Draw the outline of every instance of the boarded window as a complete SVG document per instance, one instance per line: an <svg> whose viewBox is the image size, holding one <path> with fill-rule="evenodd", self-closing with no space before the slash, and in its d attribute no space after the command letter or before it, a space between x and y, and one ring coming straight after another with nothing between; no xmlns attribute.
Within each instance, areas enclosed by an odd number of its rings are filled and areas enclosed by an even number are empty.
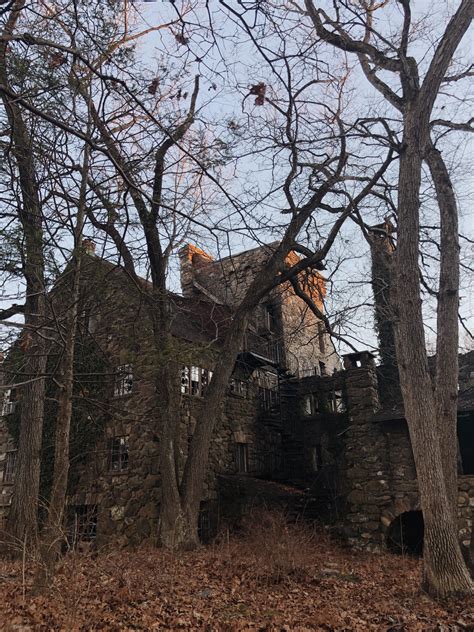
<svg viewBox="0 0 474 632"><path fill-rule="evenodd" d="M17 450L7 451L4 464L3 477L3 483L13 483L15 472L16 459L17 455Z"/></svg>
<svg viewBox="0 0 474 632"><path fill-rule="evenodd" d="M128 395L132 393L133 387L133 367L129 364L125 364L117 367L115 375L114 392L114 396L117 397Z"/></svg>
<svg viewBox="0 0 474 632"><path fill-rule="evenodd" d="M109 439L108 446L108 467L109 471L116 472L124 471L128 468L129 458L129 436L119 436Z"/></svg>
<svg viewBox="0 0 474 632"><path fill-rule="evenodd" d="M236 443L236 457L237 473L248 473L248 444L244 443Z"/></svg>

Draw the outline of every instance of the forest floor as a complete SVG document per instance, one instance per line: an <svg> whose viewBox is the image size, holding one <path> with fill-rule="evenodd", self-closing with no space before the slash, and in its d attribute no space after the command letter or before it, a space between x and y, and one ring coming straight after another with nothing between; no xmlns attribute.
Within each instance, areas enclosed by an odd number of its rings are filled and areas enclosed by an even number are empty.
<svg viewBox="0 0 474 632"><path fill-rule="evenodd" d="M175 554L156 549L101 552L94 554L68 554L64 557L50 594L33 597L30 592L34 571L34 565L0 561L0 631L59 630L69 632L80 630L175 630L236 631L244 630L293 631L325 630L350 631L376 630L385 632L474 630L474 601L435 602L420 590L421 562L416 559L388 554L373 554L356 552L331 541L325 534L310 531L308 527L289 526L278 519L269 518L255 523L254 532L190 552Z"/></svg>

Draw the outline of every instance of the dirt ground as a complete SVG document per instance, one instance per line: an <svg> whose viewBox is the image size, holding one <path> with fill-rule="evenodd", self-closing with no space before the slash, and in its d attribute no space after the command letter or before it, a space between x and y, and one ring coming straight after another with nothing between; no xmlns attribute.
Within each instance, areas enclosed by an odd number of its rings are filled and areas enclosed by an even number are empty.
<svg viewBox="0 0 474 632"><path fill-rule="evenodd" d="M30 591L35 564L1 561L0 566L0 627L1 631L55 630L190 630L225 631L255 630L282 631L330 630L345 631L435 631L474 630L474 601L435 602L420 590L421 562L415 559L387 554L370 554L353 551L331 541L323 534L278 523L256 527L254 533L191 552L175 554L156 549L100 552L93 554L68 554L63 559L50 594L33 597Z"/></svg>

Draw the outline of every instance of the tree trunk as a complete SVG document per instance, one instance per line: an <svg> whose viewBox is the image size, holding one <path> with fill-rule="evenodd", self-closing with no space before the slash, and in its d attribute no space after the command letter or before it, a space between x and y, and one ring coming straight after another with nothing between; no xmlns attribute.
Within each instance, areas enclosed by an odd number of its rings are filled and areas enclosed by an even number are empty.
<svg viewBox="0 0 474 632"><path fill-rule="evenodd" d="M424 552L424 582L426 590L431 594L440 597L456 594L472 594L473 587L460 550L457 527L446 485L437 424L432 421L436 419L435 399L427 359L423 322L419 270L419 195L423 154L425 139L420 131L419 113L408 106L405 115L404 150L400 157L398 236L396 259L396 347L403 401L417 470L417 476L425 527Z"/></svg>
<svg viewBox="0 0 474 632"><path fill-rule="evenodd" d="M191 541L197 541L198 537L197 530L200 504L208 468L209 453L213 432L222 415L225 397L236 359L242 345L250 309L245 308L237 311L233 319L232 329L226 338L225 343L216 363L212 379L207 389L203 409L199 417L191 443L189 456L186 461L182 483L182 501L185 518Z"/></svg>
<svg viewBox="0 0 474 632"><path fill-rule="evenodd" d="M23 374L28 383L22 387L20 394L21 405L20 426L15 480L13 486L12 502L7 520L7 533L12 544L12 553L20 547L34 548L36 544L37 528L37 518L45 386L46 357L46 345L42 330L46 320L46 304L44 278L43 227L42 211L35 170L32 141L21 111L15 102L2 93L2 99L9 123L13 152L18 171L22 200L18 207L18 215L24 235L23 272L26 284L25 315L25 325L21 347L24 353ZM26 0L17 0L12 7L4 28L4 35L12 34ZM5 87L9 85L7 65L7 45L4 41L0 46L0 81Z"/></svg>
<svg viewBox="0 0 474 632"><path fill-rule="evenodd" d="M457 206L453 188L448 171L441 154L434 146L430 146L426 153L426 159L435 187L438 205L440 210L440 276L437 305L437 345L435 387L436 408L439 440L442 447L442 459L447 491L454 517L457 521L457 511L458 481L457 476L458 454L457 425L457 410L459 371L459 336L458 329L460 248L459 243Z"/></svg>
<svg viewBox="0 0 474 632"><path fill-rule="evenodd" d="M68 476L70 466L69 447L73 402L75 345L76 339L81 282L81 268L83 251L82 240L85 211L89 157L89 149L87 144L84 148L82 176L74 238L75 247L72 259L71 273L72 277L71 290L67 293L68 305L62 305L66 310L63 331L59 331L59 342L63 341L63 349L57 378L59 382L58 407L56 419L53 479L46 522L42 536L41 549L41 565L35 580L35 588L39 591L50 586L53 580L57 561L61 551L61 542L65 541L64 526L64 519L67 497Z"/></svg>

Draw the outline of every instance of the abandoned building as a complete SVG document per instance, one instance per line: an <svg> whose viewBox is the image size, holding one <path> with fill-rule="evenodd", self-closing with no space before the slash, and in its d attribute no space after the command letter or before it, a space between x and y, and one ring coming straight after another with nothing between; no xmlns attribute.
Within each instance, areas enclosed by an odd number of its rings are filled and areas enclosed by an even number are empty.
<svg viewBox="0 0 474 632"><path fill-rule="evenodd" d="M214 434L200 523L203 540L212 535L229 516L244 512L255 496L270 498L279 487L298 489L310 517L331 522L352 544L376 549L382 547L417 552L421 549L423 530L413 458L406 425L393 382L393 371L383 371L369 352L347 354L341 362L323 324L289 286L281 286L255 309L229 385L222 416ZM84 262L84 282L76 372L76 394L71 445L72 462L69 489L70 520L76 537L96 540L98 547L110 543L121 546L156 542L159 518L160 486L158 444L153 417L154 406L153 367L149 344L151 327L140 292L121 267L107 262L90 251ZM182 295L172 295L172 330L181 364L181 453L184 459L205 388L212 378L214 358L235 306L260 266L271 253L271 244L216 261L197 247L189 245L180 250ZM460 475L459 480L459 529L464 541L469 542L474 508L474 352L461 357L459 412ZM0 422L0 515L7 515L15 469L15 425L21 403L21 389L5 390ZM312 295L321 310L326 289L323 277L316 273L312 279ZM51 450L51 432L46 406L44 454ZM12 372L4 362L4 380L12 382ZM54 292L61 298L61 277ZM47 488L48 472L42 475Z"/></svg>

